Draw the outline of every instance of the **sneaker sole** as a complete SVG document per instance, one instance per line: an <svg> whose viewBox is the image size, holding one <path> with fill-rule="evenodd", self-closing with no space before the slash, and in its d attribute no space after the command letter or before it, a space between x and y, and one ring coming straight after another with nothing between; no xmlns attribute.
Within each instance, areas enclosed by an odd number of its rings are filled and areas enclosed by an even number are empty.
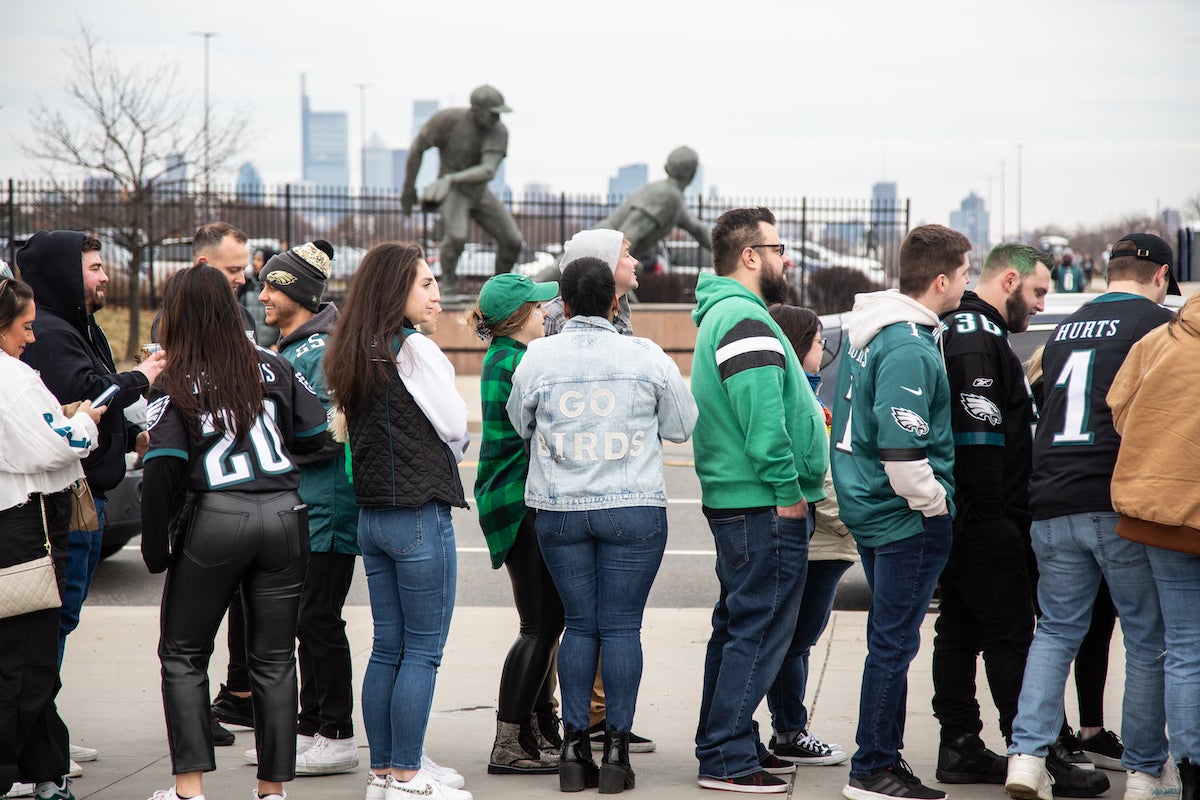
<svg viewBox="0 0 1200 800"><path fill-rule="evenodd" d="M648 753L656 751L657 746L654 741L648 741L644 742L629 742L629 753ZM593 745L603 745L603 735L593 735L591 738Z"/></svg>
<svg viewBox="0 0 1200 800"><path fill-rule="evenodd" d="M849 754L845 753L837 753L826 756L810 756L790 755L776 750L772 752L776 757L789 762L798 767L809 766L829 766L841 764L845 762L849 759Z"/></svg>
<svg viewBox="0 0 1200 800"><path fill-rule="evenodd" d="M1092 768L1100 768L1112 771L1125 771L1120 759L1086 750L1084 752L1092 763ZM1088 767L1081 767L1085 769Z"/></svg>
<svg viewBox="0 0 1200 800"><path fill-rule="evenodd" d="M348 772L357 769L359 762L358 757L352 760L348 759L344 761L330 764L311 765L297 764L296 771L296 776L325 775Z"/></svg>
<svg viewBox="0 0 1200 800"><path fill-rule="evenodd" d="M952 772L939 770L935 772L936 780L941 783L952 784L987 784L996 785L1005 784L1007 779L1006 774L999 774L992 776L966 772Z"/></svg>
<svg viewBox="0 0 1200 800"><path fill-rule="evenodd" d="M775 767L771 767L760 765L760 768L767 773L778 776L781 775L790 775L796 773L796 764L788 762L787 766Z"/></svg>
<svg viewBox="0 0 1200 800"><path fill-rule="evenodd" d="M761 794L776 793L785 793L789 791L790 785L786 783L778 786L737 785L714 779L704 778L698 778L698 784L701 788L741 793Z"/></svg>
<svg viewBox="0 0 1200 800"><path fill-rule="evenodd" d="M842 796L848 800L897 800L897 796L887 794L880 792L874 792L869 790L851 786L847 784L842 790ZM947 792L941 800L948 800L950 796Z"/></svg>
<svg viewBox="0 0 1200 800"><path fill-rule="evenodd" d="M1051 798L1045 797L1039 794L1036 788L1024 784L1012 782L1005 782L1004 787L1007 794L1015 800L1051 800Z"/></svg>
<svg viewBox="0 0 1200 800"><path fill-rule="evenodd" d="M488 774L499 775L543 775L558 774L558 768L557 764L551 765L543 765L527 767L493 764L489 763L487 770ZM435 776L443 785L448 785L445 781L441 780L439 776Z"/></svg>

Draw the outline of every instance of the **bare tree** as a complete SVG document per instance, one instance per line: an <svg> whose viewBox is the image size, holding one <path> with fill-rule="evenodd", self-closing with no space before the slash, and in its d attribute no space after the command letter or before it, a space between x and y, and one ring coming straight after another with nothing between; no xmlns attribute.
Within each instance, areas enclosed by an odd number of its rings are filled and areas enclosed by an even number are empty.
<svg viewBox="0 0 1200 800"><path fill-rule="evenodd" d="M1195 219L1200 220L1200 193L1196 193L1187 198L1185 202L1185 209L1188 214L1190 219Z"/></svg>
<svg viewBox="0 0 1200 800"><path fill-rule="evenodd" d="M154 227L150 221L155 183L167 170L167 155L174 155L182 165L197 165L204 158L204 127L193 110L194 105L176 86L179 65L165 61L153 68L121 66L88 27L81 25L79 40L66 50L73 72L63 85L74 113L66 114L40 101L31 118L32 141L23 146L26 155L50 164L50 180L57 185L53 167L64 167L73 172L110 178L120 202L102 205L95 219L106 226L105 234L129 252L130 302L130 332L125 358L133 358L139 345L140 279L145 249L169 237L191 232ZM208 169L219 170L241 150L241 127L231 121L214 124L210 114L208 129Z"/></svg>

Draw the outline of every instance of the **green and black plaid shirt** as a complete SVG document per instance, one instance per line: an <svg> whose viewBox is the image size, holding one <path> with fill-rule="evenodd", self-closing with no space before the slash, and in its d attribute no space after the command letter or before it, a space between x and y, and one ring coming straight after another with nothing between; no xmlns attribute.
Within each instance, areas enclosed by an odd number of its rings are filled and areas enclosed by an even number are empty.
<svg viewBox="0 0 1200 800"><path fill-rule="evenodd" d="M529 511L524 502L525 483L529 467L527 443L514 429L507 414L506 405L512 390L512 375L526 350L526 345L507 337L500 337L493 340L484 358L481 371L482 424L481 448L474 494L478 508L479 520L490 552L492 568L500 568L516 538L521 523Z"/></svg>

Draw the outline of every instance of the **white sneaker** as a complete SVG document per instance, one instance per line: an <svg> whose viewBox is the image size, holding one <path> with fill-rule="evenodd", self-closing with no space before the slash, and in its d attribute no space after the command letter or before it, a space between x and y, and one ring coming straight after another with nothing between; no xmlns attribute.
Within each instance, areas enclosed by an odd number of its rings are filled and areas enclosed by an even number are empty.
<svg viewBox="0 0 1200 800"><path fill-rule="evenodd" d="M1053 780L1045 766L1045 758L1026 754L1016 754L1009 757L1005 789L1009 796L1018 800L1053 800L1052 791Z"/></svg>
<svg viewBox="0 0 1200 800"><path fill-rule="evenodd" d="M98 750L92 748L71 744L69 746L69 757L75 761L80 762L87 762L96 760L98 756Z"/></svg>
<svg viewBox="0 0 1200 800"><path fill-rule="evenodd" d="M311 746L297 756L296 775L322 775L351 771L357 768L359 759L354 738L331 739L317 733Z"/></svg>
<svg viewBox="0 0 1200 800"><path fill-rule="evenodd" d="M461 800L473 800L471 793L465 790L448 786L440 782L428 770L422 769L411 780L402 782L391 776L388 777L384 795L384 800Z"/></svg>
<svg viewBox="0 0 1200 800"><path fill-rule="evenodd" d="M1136 771L1128 771L1124 796L1124 800L1170 800L1181 796L1181 783L1177 769L1169 757L1163 767L1161 776L1156 778L1147 773Z"/></svg>
<svg viewBox="0 0 1200 800"><path fill-rule="evenodd" d="M316 737L297 734L297 757L305 753L315 742ZM254 765L258 764L257 752L256 748L252 748L244 752L244 759L247 764Z"/></svg>
<svg viewBox="0 0 1200 800"><path fill-rule="evenodd" d="M73 760L69 760L69 769L67 775L70 778L77 778L82 776L83 770L79 763Z"/></svg>
<svg viewBox="0 0 1200 800"><path fill-rule="evenodd" d="M169 789L163 790L156 790L148 800L179 800L179 797L174 786ZM198 795L190 800L205 800L204 795Z"/></svg>
<svg viewBox="0 0 1200 800"><path fill-rule="evenodd" d="M286 796L286 791L278 794L274 793L263 796L258 794L257 787L252 789L252 797L255 800L274 800L285 800Z"/></svg>
<svg viewBox="0 0 1200 800"><path fill-rule="evenodd" d="M386 797L385 792L389 776L377 774L373 772L368 772L367 779L367 786L365 800L385 800Z"/></svg>
<svg viewBox="0 0 1200 800"><path fill-rule="evenodd" d="M4 797L9 798L15 798L32 797L35 792L35 784L31 783L14 783L8 792Z"/></svg>
<svg viewBox="0 0 1200 800"><path fill-rule="evenodd" d="M439 782L445 786L455 789L460 789L465 786L465 778L455 769L437 764L422 751L421 769L427 771Z"/></svg>

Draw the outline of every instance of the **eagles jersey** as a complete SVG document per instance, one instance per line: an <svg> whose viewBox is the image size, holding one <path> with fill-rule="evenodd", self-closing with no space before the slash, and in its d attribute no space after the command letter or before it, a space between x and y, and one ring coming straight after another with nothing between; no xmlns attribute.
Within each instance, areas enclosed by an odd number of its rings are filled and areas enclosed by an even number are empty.
<svg viewBox="0 0 1200 800"><path fill-rule="evenodd" d="M172 403L169 396L156 387L150 393L147 412L150 446L144 458L173 457L187 461L186 489L203 492L229 490L263 492L296 490L300 479L289 451L294 439L319 435L326 429L326 414L312 387L283 357L261 348L256 348L264 390L263 411L249 430L235 437L233 433L218 434L210 414L201 419L202 438L194 440L188 430L181 413Z"/></svg>
<svg viewBox="0 0 1200 800"><path fill-rule="evenodd" d="M970 291L965 293L959 308L942 319L944 356L951 390L951 420L956 448L987 447L995 450L975 451L972 459L956 458L956 502L959 521L995 518L1016 507L1023 516L1027 511L1032 448L1032 424L1037 420L1032 394L1021 363L1009 341L1007 323L999 311ZM990 467L987 482L1003 476L997 485L976 485L985 476L968 473L983 460Z"/></svg>
<svg viewBox="0 0 1200 800"><path fill-rule="evenodd" d="M953 468L954 450L951 431L949 387L931 327L902 321L885 327L862 349L846 346L839 369L831 439L831 465L842 518L860 545L876 547L923 533L923 515L911 509L906 499L896 494L881 462L927 460L936 478L946 490L948 510L953 514Z"/></svg>
<svg viewBox="0 0 1200 800"><path fill-rule="evenodd" d="M1121 439L1114 429L1106 395L1131 346L1151 330L1172 319L1174 313L1139 295L1115 292L1104 294L1079 309L1056 327L1048 340L1043 356L1044 403L1034 440L1031 506L1035 520L1071 514L1102 511L1111 512L1110 485Z"/></svg>

